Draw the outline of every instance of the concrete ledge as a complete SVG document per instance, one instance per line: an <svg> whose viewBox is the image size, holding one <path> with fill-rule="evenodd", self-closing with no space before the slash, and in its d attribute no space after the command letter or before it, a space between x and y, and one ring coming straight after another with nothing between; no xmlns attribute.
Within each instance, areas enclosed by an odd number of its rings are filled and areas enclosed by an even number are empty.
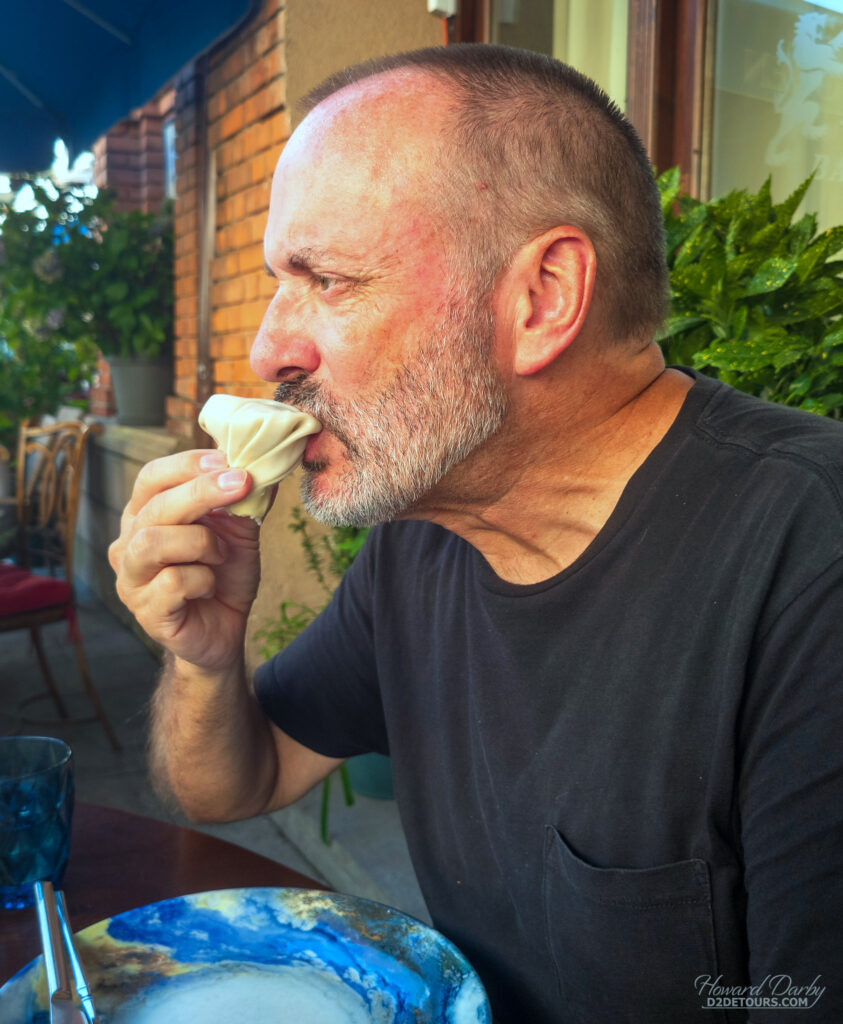
<svg viewBox="0 0 843 1024"><path fill-rule="evenodd" d="M170 433L163 427L131 427L118 424L115 419L98 419L104 429L102 434L94 437L91 442L98 447L121 454L134 461L143 464L155 458L188 448L188 439Z"/></svg>

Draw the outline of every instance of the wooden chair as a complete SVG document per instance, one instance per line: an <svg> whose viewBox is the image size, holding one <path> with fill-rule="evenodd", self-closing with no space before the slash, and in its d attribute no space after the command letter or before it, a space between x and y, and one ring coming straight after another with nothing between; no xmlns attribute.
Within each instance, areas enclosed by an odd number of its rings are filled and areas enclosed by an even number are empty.
<svg viewBox="0 0 843 1024"><path fill-rule="evenodd" d="M26 699L25 704L49 695L58 711L60 724L94 719L71 719L46 658L40 634L40 626L66 620L84 689L95 713L115 750L121 749L88 670L76 617L73 583L73 547L83 465L89 436L102 430L99 424L86 426L78 422L63 422L48 426L22 425L19 432L16 474L16 500L18 535L18 565L0 564L0 632L27 628L49 691Z"/></svg>

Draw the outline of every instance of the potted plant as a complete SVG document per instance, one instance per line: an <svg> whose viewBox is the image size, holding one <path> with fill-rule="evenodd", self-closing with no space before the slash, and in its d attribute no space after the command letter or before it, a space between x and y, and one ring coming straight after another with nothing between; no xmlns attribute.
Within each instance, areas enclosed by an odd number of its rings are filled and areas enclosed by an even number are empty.
<svg viewBox="0 0 843 1024"><path fill-rule="evenodd" d="M333 595L332 579L336 583L350 566L363 544L369 528L335 527L316 542L308 530L308 522L300 508L295 507L289 529L299 535L309 571L323 590L326 600L317 608L294 601L281 602L279 619L267 623L256 634L262 655L268 659L286 646L313 621ZM375 753L353 757L338 770L348 805L353 802L353 793L380 799L391 799L393 795L391 763L388 757ZM330 775L323 783L321 814L321 834L324 842L328 843L328 813L331 785Z"/></svg>
<svg viewBox="0 0 843 1024"><path fill-rule="evenodd" d="M769 177L756 194L740 189L706 203L679 193L679 171L676 167L658 178L665 221L672 310L659 337L668 361L696 367L740 389L778 403L837 418L843 417L843 263L833 258L843 249L843 225L818 233L816 214L806 213L794 222L796 212L814 176L810 177L780 204L773 204Z"/></svg>
<svg viewBox="0 0 843 1024"><path fill-rule="evenodd" d="M137 426L163 424L165 417L165 401L172 383L173 293L173 236L169 205L156 215L118 209L109 193L100 193L87 210L92 230L82 235L78 244L64 253L64 261L71 278L88 281L88 288L68 297L68 308L81 334L97 345L109 364L116 399L118 423Z"/></svg>
<svg viewBox="0 0 843 1024"><path fill-rule="evenodd" d="M57 378L77 385L80 373L90 377L94 355L98 348L109 361L115 381L119 422L137 425L164 423L164 400L171 384L173 313L173 233L168 205L158 216L119 209L110 193L101 191L93 198L77 187L59 186L46 181L28 180L35 202L31 210L17 210L12 202L0 206L2 245L0 252L0 336L15 359L46 382L60 360L76 366L75 377L69 366ZM154 392L144 391L146 378L153 380ZM6 376L23 369L5 367Z"/></svg>

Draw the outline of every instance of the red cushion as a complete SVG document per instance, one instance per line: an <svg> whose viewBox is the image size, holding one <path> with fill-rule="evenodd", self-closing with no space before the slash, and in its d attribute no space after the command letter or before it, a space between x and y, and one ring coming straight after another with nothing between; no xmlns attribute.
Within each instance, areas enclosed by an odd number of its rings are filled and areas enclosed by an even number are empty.
<svg viewBox="0 0 843 1024"><path fill-rule="evenodd" d="M66 603L70 600L70 587L66 581L49 577L36 576L23 569L14 566L0 565L0 616L17 614Z"/></svg>

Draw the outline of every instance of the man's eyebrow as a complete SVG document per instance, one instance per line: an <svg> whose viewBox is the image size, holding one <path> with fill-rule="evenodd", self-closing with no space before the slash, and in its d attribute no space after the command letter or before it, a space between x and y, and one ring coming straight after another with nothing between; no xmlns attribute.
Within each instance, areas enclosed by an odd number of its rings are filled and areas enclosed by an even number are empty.
<svg viewBox="0 0 843 1024"><path fill-rule="evenodd" d="M296 270L304 270L308 271L326 259L330 258L332 254L327 250L316 249L311 247L306 247L294 251L289 254L286 261L288 268Z"/></svg>
<svg viewBox="0 0 843 1024"><path fill-rule="evenodd" d="M340 261L353 273L358 261L348 254L344 255L333 250L308 246L293 250L282 260L277 261L285 270L313 272L317 268L328 268L336 265ZM277 276L268 258L265 258L265 267L268 273L273 277ZM359 267L359 273L365 273L369 267ZM387 266L392 260L384 259L382 265ZM372 263L370 257L367 263Z"/></svg>
<svg viewBox="0 0 843 1024"><path fill-rule="evenodd" d="M338 257L329 250L310 247L304 247L289 253L283 263L286 269L300 271L310 271L321 263L334 260ZM268 258L265 258L264 264L267 272L272 276L276 276Z"/></svg>

